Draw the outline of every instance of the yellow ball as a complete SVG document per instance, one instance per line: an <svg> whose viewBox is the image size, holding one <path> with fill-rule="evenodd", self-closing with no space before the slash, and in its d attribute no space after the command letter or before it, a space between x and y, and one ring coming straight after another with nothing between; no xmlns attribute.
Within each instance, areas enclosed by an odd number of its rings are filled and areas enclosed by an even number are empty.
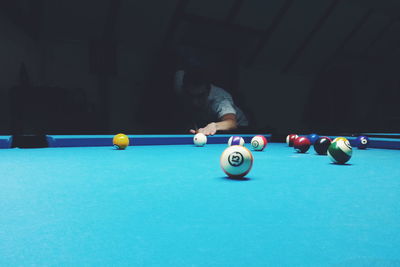
<svg viewBox="0 0 400 267"><path fill-rule="evenodd" d="M339 140L348 141L348 139L344 137L339 137L335 138L332 142L332 143L338 141Z"/></svg>
<svg viewBox="0 0 400 267"><path fill-rule="evenodd" d="M129 146L129 139L127 135L120 133L116 135L115 135L113 139L113 144L115 148L120 149L124 149Z"/></svg>

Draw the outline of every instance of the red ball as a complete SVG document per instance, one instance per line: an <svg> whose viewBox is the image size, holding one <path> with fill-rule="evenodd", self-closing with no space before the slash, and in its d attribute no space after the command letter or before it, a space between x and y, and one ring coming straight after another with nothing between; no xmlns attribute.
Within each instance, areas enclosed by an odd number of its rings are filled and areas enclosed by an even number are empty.
<svg viewBox="0 0 400 267"><path fill-rule="evenodd" d="M296 134L291 134L287 136L286 141L289 146L289 147L293 147L294 142L298 137L298 135Z"/></svg>
<svg viewBox="0 0 400 267"><path fill-rule="evenodd" d="M294 147L298 153L304 153L308 151L311 145L311 143L309 139L305 137L299 137L295 139L294 143Z"/></svg>

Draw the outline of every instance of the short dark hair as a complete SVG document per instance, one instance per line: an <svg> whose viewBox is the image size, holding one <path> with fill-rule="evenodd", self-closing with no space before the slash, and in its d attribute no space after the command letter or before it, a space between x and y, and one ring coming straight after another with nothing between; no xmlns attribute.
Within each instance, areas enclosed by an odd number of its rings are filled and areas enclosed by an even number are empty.
<svg viewBox="0 0 400 267"><path fill-rule="evenodd" d="M203 68L200 68L196 67L194 68L190 68L186 70L183 78L183 86L184 88L202 86L211 84L210 80L210 76L207 71Z"/></svg>

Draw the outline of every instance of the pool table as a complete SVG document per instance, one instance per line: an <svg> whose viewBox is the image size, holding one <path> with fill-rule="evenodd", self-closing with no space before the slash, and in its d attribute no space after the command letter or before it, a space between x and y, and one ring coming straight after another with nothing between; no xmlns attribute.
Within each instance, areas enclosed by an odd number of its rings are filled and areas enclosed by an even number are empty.
<svg viewBox="0 0 400 267"><path fill-rule="evenodd" d="M227 178L219 165L219 158L226 146L224 137L210 137L207 146L196 147L188 142L189 136L152 136L140 146L132 135L132 145L125 150L114 150L111 145L86 147L84 138L62 146L67 137L48 136L50 148L26 149L0 149L0 266L367 266L400 266L400 150L372 148L364 150L354 149L352 158L347 165L333 165L327 156L316 155L312 147L306 154L297 153L284 143L270 143L263 152L253 151L254 163L252 170L244 179L235 180ZM110 138L105 136L91 139Z"/></svg>

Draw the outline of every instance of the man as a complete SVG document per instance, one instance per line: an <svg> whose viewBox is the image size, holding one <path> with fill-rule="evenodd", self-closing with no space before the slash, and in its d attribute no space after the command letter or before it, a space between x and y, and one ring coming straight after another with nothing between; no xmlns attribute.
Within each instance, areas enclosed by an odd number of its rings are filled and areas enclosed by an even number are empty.
<svg viewBox="0 0 400 267"><path fill-rule="evenodd" d="M244 114L234 103L231 95L223 89L214 85L210 82L205 70L200 68L192 68L185 71L179 71L176 73L175 88L182 91L184 102L187 107L187 112L190 112L195 127L189 130L191 134L202 133L206 135L213 135L220 131L229 131L248 126L248 120ZM203 126L197 129L197 125Z"/></svg>

